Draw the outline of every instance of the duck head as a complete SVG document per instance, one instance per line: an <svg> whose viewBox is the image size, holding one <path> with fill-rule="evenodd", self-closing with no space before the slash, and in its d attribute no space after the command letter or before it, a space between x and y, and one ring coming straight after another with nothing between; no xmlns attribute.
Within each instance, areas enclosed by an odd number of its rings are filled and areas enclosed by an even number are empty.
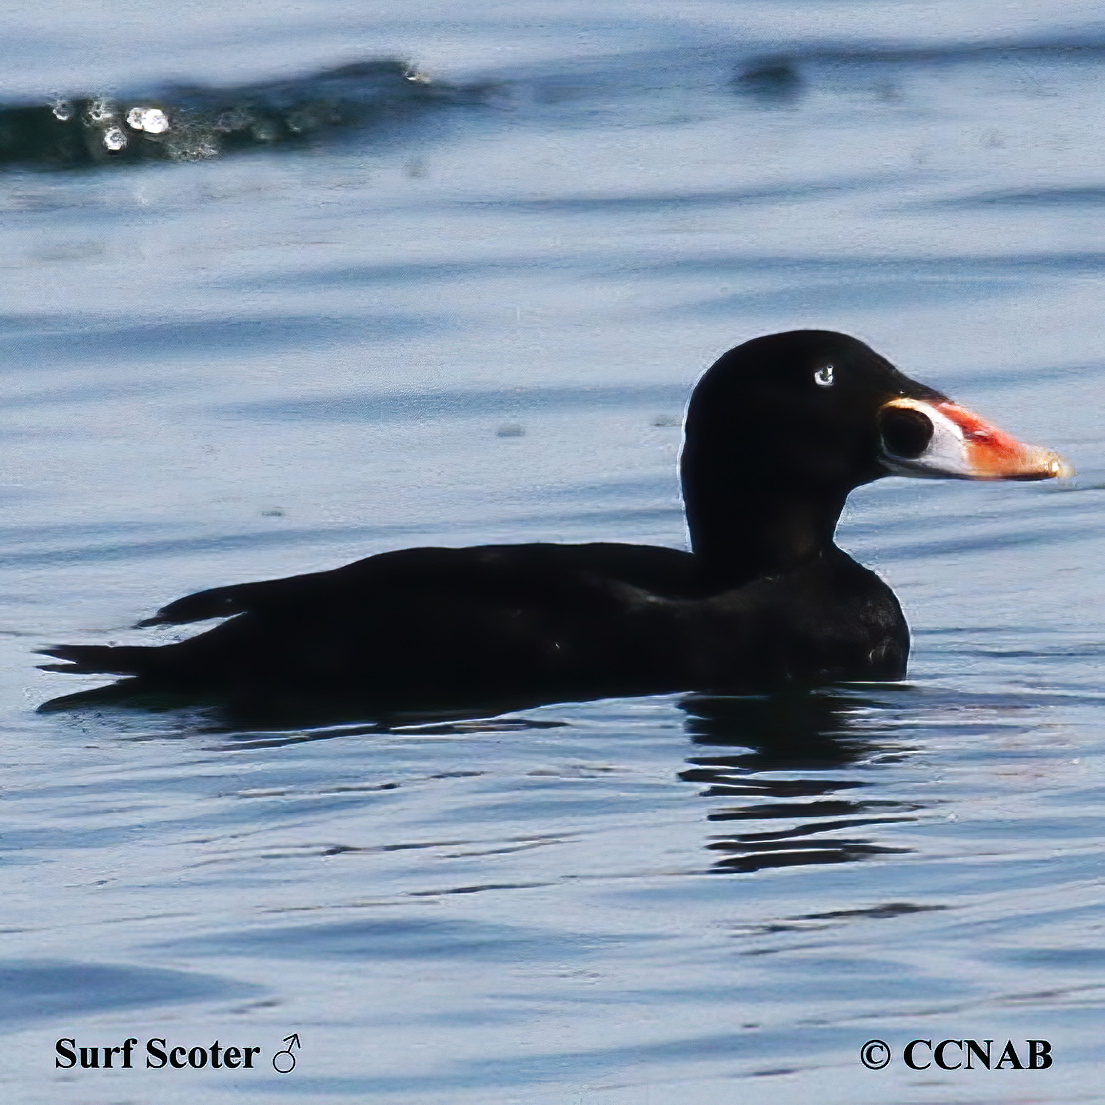
<svg viewBox="0 0 1105 1105"><path fill-rule="evenodd" d="M1072 470L1053 452L1022 443L934 389L910 379L864 343L838 332L807 330L755 338L725 353L698 382L688 407L681 463L683 493L693 549L714 572L738 582L796 566L828 548L847 495L856 487L887 475L986 480L1037 480L1072 474Z"/></svg>

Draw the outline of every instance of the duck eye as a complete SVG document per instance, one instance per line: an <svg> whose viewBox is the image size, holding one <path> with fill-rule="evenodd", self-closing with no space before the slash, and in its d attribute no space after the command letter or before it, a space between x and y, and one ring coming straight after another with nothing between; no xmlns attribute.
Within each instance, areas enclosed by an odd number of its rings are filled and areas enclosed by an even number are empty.
<svg viewBox="0 0 1105 1105"><path fill-rule="evenodd" d="M830 363L824 365L816 371L813 376L815 383L821 387L829 387L833 385L834 381L834 365Z"/></svg>

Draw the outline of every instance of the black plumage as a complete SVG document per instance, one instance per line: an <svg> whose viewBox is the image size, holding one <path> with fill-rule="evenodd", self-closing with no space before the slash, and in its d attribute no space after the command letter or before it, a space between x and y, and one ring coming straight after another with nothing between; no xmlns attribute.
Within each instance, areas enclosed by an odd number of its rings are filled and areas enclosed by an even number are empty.
<svg viewBox="0 0 1105 1105"><path fill-rule="evenodd" d="M833 544L834 529L850 491L889 472L1025 479L1060 474L1054 455L1026 447L1001 470L963 470L948 470L947 453L974 447L955 423L962 409L907 377L857 339L826 331L797 331L754 339L724 354L698 382L688 408L680 470L692 551L630 544L534 544L412 549L384 553L326 572L220 587L177 599L141 625L227 619L187 641L153 647L69 645L44 650L61 662L50 670L126 676L111 688L121 696L152 690L249 704L303 698L356 700L382 709L495 701L530 702L685 690L756 691L784 683L899 679L905 672L910 632L891 588Z"/></svg>

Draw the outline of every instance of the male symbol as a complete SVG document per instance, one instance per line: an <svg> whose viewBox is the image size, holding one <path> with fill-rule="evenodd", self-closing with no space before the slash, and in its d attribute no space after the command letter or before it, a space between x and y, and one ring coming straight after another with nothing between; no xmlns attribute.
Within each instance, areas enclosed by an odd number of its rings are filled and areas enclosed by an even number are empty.
<svg viewBox="0 0 1105 1105"><path fill-rule="evenodd" d="M272 1062L274 1069L279 1073L290 1073L296 1065L296 1060L291 1048L302 1046L298 1033L294 1033L283 1039L289 1045L286 1049L282 1049L274 1054ZM287 1055L286 1059L282 1058Z"/></svg>

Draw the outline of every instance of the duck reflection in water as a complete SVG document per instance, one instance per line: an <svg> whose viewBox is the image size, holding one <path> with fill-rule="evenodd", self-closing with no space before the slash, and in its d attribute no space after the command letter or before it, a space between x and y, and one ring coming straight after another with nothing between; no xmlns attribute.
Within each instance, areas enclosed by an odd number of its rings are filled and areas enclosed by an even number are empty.
<svg viewBox="0 0 1105 1105"><path fill-rule="evenodd" d="M916 820L918 805L883 799L865 801L857 792L866 785L849 767L880 753L883 747L856 725L857 715L881 704L857 694L793 691L761 696L730 697L691 695L681 701L687 732L704 753L691 756L680 778L703 785L702 796L736 801L713 809L707 819L714 824L735 822L735 830L713 837L707 847L718 856L711 868L718 873L751 872L765 868L849 862L875 855L909 852L909 848L882 844L855 833L858 828ZM706 748L731 749L714 754L705 753ZM906 751L897 743L894 755Z"/></svg>

